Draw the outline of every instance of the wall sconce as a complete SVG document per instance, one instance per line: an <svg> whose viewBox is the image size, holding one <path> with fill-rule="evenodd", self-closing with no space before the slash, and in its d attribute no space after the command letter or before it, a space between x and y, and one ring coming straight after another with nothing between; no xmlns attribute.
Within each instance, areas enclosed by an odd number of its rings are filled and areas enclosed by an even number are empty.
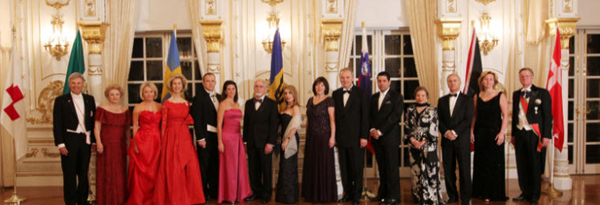
<svg viewBox="0 0 600 205"><path fill-rule="evenodd" d="M485 55L486 55L498 45L499 40L490 29L490 24L491 18L489 14L484 12L480 18L480 31L478 36L480 47L484 54Z"/></svg>
<svg viewBox="0 0 600 205"><path fill-rule="evenodd" d="M267 33L265 38L263 39L262 43L264 48L266 52L271 53L272 53L273 41L274 35L279 26L279 24L280 20L278 16L278 12L275 9L275 5L284 1L282 0L260 0L264 3L265 3L269 4L272 8L272 10L267 19L268 25ZM283 49L286 43L286 42L282 37L281 39L282 49Z"/></svg>
<svg viewBox="0 0 600 205"><path fill-rule="evenodd" d="M69 43L62 34L63 26L64 22L62 19L62 15L60 12L60 8L68 5L70 0L67 0L64 4L57 0L55 3L51 3L47 0L46 1L47 5L55 8L56 12L53 16L51 23L53 32L51 36L43 46L44 46L47 52L48 52L60 62L62 56L66 55L68 53L68 49Z"/></svg>

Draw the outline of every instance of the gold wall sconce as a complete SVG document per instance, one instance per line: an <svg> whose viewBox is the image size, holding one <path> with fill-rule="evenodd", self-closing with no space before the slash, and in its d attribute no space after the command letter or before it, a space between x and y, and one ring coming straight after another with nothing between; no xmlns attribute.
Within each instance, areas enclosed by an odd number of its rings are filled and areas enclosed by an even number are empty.
<svg viewBox="0 0 600 205"><path fill-rule="evenodd" d="M478 36L480 47L483 52L484 55L486 55L498 45L499 40L490 28L491 16L487 13L483 13L481 17L480 18L480 31Z"/></svg>
<svg viewBox="0 0 600 205"><path fill-rule="evenodd" d="M279 27L279 23L280 19L275 11L273 11L269 16L267 19L268 24L268 28L266 36L263 40L262 43L263 47L267 53L272 53L274 34L275 36L275 32ZM280 36L282 49L283 49L286 43L286 41Z"/></svg>
<svg viewBox="0 0 600 205"><path fill-rule="evenodd" d="M68 5L70 0L66 0L63 4L60 0L53 3L51 3L47 0L46 1L47 5L56 9L56 13L54 14L51 22L52 26L52 32L51 36L44 45L45 49L51 56L55 57L57 61L60 61L62 56L66 55L68 52L69 42L65 38L62 33L63 27L64 22L62 18L63 17L60 11L61 8Z"/></svg>

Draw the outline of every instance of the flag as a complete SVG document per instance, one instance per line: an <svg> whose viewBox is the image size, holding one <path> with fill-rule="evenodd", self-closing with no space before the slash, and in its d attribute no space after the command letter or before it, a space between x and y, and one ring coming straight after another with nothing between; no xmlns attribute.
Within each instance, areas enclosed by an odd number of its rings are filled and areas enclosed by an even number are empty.
<svg viewBox="0 0 600 205"><path fill-rule="evenodd" d="M27 146L25 116L25 104L22 73L24 68L22 60L21 61L22 52L19 47L21 44L17 43L16 37L13 44L11 63L5 83L5 89L3 93L2 109L0 119L2 126L14 140L15 146L16 159L23 157L27 151Z"/></svg>
<svg viewBox="0 0 600 205"><path fill-rule="evenodd" d="M82 42L79 30L77 32L75 41L74 41L70 56L69 61L68 67L65 79L65 82L63 90L63 94L66 94L70 92L70 88L68 85L68 79L72 73L77 72L81 73L82 75L85 71L85 68Z"/></svg>
<svg viewBox="0 0 600 205"><path fill-rule="evenodd" d="M174 74L181 74L180 58L179 57L178 49L175 30L174 30L171 37L169 50L167 59L167 63L164 75L164 80L161 97L161 102L163 102L171 97L171 93L168 91L167 87L168 81L171 75Z"/></svg>
<svg viewBox="0 0 600 205"><path fill-rule="evenodd" d="M370 68L368 48L367 35L365 27L363 25L362 30L362 37L361 60L360 75L358 81L358 87L362 88L368 94L370 99L372 94L371 81L371 72ZM371 142L371 137L369 137L369 140L366 149L372 153L370 154L374 154L374 148Z"/></svg>
<svg viewBox="0 0 600 205"><path fill-rule="evenodd" d="M286 108L283 99L283 89L284 85L283 70L282 47L279 31L277 28L274 38L273 42L271 63L269 97L277 102L280 111Z"/></svg>
<svg viewBox="0 0 600 205"><path fill-rule="evenodd" d="M552 133L554 140L554 145L561 153L563 148L564 138L564 133L563 108L562 101L563 97L562 92L562 74L560 69L561 53L561 47L560 36L558 28L556 30L556 36L554 48L551 61L550 66L546 87L550 94L552 101L553 132Z"/></svg>
<svg viewBox="0 0 600 205"><path fill-rule="evenodd" d="M472 39L471 40L467 63L465 79L466 82L464 88L463 93L470 97L479 92L478 79L482 72L482 64L480 50L478 40L475 29L473 29Z"/></svg>

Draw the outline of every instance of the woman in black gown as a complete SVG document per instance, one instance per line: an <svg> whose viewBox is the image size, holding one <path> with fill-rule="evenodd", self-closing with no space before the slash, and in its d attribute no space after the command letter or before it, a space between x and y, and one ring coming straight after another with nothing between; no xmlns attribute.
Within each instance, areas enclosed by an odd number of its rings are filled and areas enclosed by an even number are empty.
<svg viewBox="0 0 600 205"><path fill-rule="evenodd" d="M506 95L501 91L498 90L498 79L495 73L489 71L485 71L478 80L480 92L474 96L475 114L471 128L471 141L474 142L474 163L472 196L486 201L503 201L507 200L505 188L505 148L504 143L505 133L508 123L508 103Z"/></svg>
<svg viewBox="0 0 600 205"><path fill-rule="evenodd" d="M298 169L298 157L297 153L298 149L299 141L298 131L301 124L301 114L300 107L297 101L297 91L295 87L291 85L284 86L283 95L286 105L286 109L280 113L281 137L281 148L282 150L279 165L279 173L278 177L275 201L280 203L291 204L298 202L299 194Z"/></svg>
<svg viewBox="0 0 600 205"><path fill-rule="evenodd" d="M335 170L335 165L333 148L335 145L335 133L334 100L327 96L329 89L327 80L323 77L318 77L313 84L313 92L315 96L310 98L307 103L307 128L306 141L304 155L304 163L302 183L302 194L306 202L317 203L322 203L335 202L337 199L337 192Z"/></svg>

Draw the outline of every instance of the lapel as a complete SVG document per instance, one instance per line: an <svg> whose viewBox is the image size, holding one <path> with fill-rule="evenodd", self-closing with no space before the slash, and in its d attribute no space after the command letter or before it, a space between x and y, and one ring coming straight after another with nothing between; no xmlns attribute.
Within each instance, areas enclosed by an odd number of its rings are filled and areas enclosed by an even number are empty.
<svg viewBox="0 0 600 205"><path fill-rule="evenodd" d="M344 107L344 111L347 112L349 108L350 108L354 98L358 95L356 91L357 89L353 88L355 87L353 85L350 90L348 101L347 101L345 106ZM344 93L342 91L342 106L343 104L343 97Z"/></svg>
<svg viewBox="0 0 600 205"><path fill-rule="evenodd" d="M75 106L74 102L75 103L72 96L70 92L66 95L68 95L67 103L67 107L68 106L70 111L75 118L76 120L77 118L78 120Z"/></svg>
<svg viewBox="0 0 600 205"><path fill-rule="evenodd" d="M528 111L527 109L526 114L535 113L531 111L535 110L534 109L535 103L535 98L536 100L538 93L539 95L539 89L533 85L532 85L530 89L531 89L530 98L529 97L528 107Z"/></svg>
<svg viewBox="0 0 600 205"><path fill-rule="evenodd" d="M263 101L260 105L258 109L257 108L256 113L261 113L263 109L267 106L264 105L267 103L267 98L268 97L264 96Z"/></svg>
<svg viewBox="0 0 600 205"><path fill-rule="evenodd" d="M215 110L216 112L216 108L211 97L210 98L210 94L204 90L203 89L203 93L204 99L205 97L208 103L209 101L210 106L208 107L213 108L210 110ZM214 97L220 98L218 97L219 95L215 93L216 96Z"/></svg>
<svg viewBox="0 0 600 205"><path fill-rule="evenodd" d="M454 119L457 113L458 112L456 112L463 98L463 97L467 97L465 96L464 96L459 92L458 96L457 97L457 101L456 99L455 105L452 111L453 115L451 115L450 119ZM448 97L448 108L449 110L449 105L450 97ZM449 111L448 113L450 113Z"/></svg>
<svg viewBox="0 0 600 205"><path fill-rule="evenodd" d="M382 111L386 101L389 100L390 96L390 92L391 92L388 87L388 91L384 97L383 101L381 102L381 106L379 108L378 113ZM381 92L380 93L381 95Z"/></svg>
<svg viewBox="0 0 600 205"><path fill-rule="evenodd" d="M449 96L447 95L443 97L442 98L442 99L439 106L439 109L442 110L444 116L440 116L443 117L445 119L450 119L449 99Z"/></svg>
<svg viewBox="0 0 600 205"><path fill-rule="evenodd" d="M82 95L84 103L84 122L87 117L91 116L90 113L91 112L89 98L82 93Z"/></svg>

